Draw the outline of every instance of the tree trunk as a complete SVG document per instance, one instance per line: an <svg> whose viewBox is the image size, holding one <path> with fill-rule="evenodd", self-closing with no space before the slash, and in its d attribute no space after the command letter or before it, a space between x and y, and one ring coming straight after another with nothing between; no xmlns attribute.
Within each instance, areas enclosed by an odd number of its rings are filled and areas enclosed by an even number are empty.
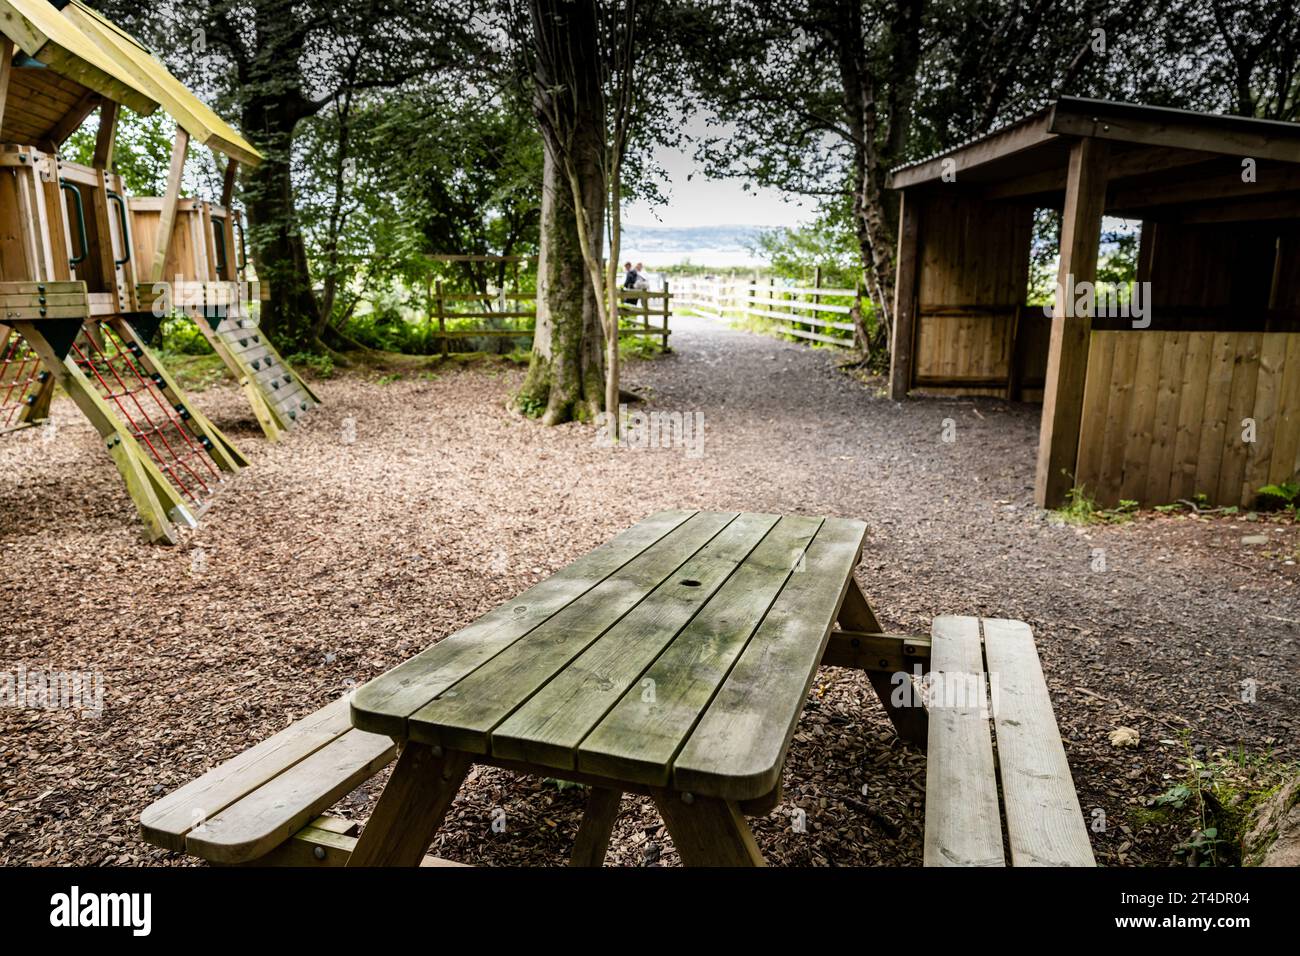
<svg viewBox="0 0 1300 956"><path fill-rule="evenodd" d="M544 166L537 287L537 316L530 366L516 404L523 409L543 409L542 422L548 425L593 418L600 410L604 374L601 349L602 339L594 291L588 279L578 236L577 223L570 184L548 137L544 145Z"/></svg>
<svg viewBox="0 0 1300 956"><path fill-rule="evenodd" d="M543 409L542 422L548 425L593 418L601 411L604 382L603 331L600 320L599 281L592 281L592 262L598 271L604 252L603 232L607 195L604 167L606 137L604 104L600 93L597 10L592 0L579 4L550 0L534 0L530 13L535 45L532 58L533 105L544 144L544 164L536 328L530 367L517 402L525 410ZM583 234L588 247L584 256Z"/></svg>
<svg viewBox="0 0 1300 956"><path fill-rule="evenodd" d="M262 305L262 326L273 340L301 346L310 340L319 309L312 287L306 251L294 205L290 159L293 130L300 117L290 102L255 100L244 111L243 121L246 129L259 130L265 161L245 172L243 197L248 211L250 244L258 279L269 287L270 298Z"/></svg>

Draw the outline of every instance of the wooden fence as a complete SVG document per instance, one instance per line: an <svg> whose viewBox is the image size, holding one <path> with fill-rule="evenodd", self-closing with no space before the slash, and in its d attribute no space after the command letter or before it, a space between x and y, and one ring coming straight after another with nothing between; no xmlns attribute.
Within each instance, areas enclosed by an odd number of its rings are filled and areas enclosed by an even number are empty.
<svg viewBox="0 0 1300 956"><path fill-rule="evenodd" d="M536 317L536 291L502 290L491 294L445 292L441 281L437 281L430 295L430 322L436 324L438 330L431 336L440 342L442 355L446 356L450 350L450 342L457 339L488 338L532 338ZM674 297L666 287L660 291L620 290L620 337L647 336L660 338L663 352L669 349L670 323Z"/></svg>
<svg viewBox="0 0 1300 956"><path fill-rule="evenodd" d="M845 348L854 347L852 312L862 307L862 290L824 287L818 270L811 285L772 278L765 279L715 278L704 279L680 278L675 280L675 294L681 310L710 319L755 318L772 323L774 331L797 338Z"/></svg>

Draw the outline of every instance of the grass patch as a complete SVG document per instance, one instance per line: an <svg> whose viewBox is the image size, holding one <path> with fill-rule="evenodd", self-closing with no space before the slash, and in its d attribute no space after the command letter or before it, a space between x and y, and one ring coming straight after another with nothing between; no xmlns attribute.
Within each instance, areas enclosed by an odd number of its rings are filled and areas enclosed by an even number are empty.
<svg viewBox="0 0 1300 956"><path fill-rule="evenodd" d="M667 354L661 350L660 340L642 336L622 338L619 344L620 355L622 359L652 360Z"/></svg>
<svg viewBox="0 0 1300 956"><path fill-rule="evenodd" d="M295 369L299 371L308 373L310 377L317 379L330 379L336 374L336 367L333 357L326 353L304 352L298 352L286 357L286 363Z"/></svg>
<svg viewBox="0 0 1300 956"><path fill-rule="evenodd" d="M185 391L189 392L202 391L228 378L233 381L220 357L210 351L205 355L197 355L163 350L159 355L163 364Z"/></svg>
<svg viewBox="0 0 1300 956"><path fill-rule="evenodd" d="M1079 526L1093 524L1116 524L1131 521L1138 510L1138 501L1121 499L1116 507L1109 509L1100 508L1084 486L1079 486L1068 490L1066 504L1054 512L1064 523Z"/></svg>
<svg viewBox="0 0 1300 956"><path fill-rule="evenodd" d="M1271 753L1249 754L1242 750L1234 752L1217 751L1203 758L1195 757L1185 736L1184 777L1164 792L1150 799L1145 807L1131 812L1131 821L1138 827L1171 826L1175 841L1170 848L1173 861L1182 865L1202 867L1238 866L1242 864L1243 840L1251 825L1254 812L1261 802L1272 796L1300 769L1297 765L1276 760Z"/></svg>

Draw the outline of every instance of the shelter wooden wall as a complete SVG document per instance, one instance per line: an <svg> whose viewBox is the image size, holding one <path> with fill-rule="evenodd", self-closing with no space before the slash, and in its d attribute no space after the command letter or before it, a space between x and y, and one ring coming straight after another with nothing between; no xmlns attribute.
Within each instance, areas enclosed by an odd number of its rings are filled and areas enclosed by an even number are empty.
<svg viewBox="0 0 1300 956"><path fill-rule="evenodd" d="M983 202L955 195L936 195L914 198L920 205L915 334L912 386L933 391L1003 395L1017 386L1040 389L1045 369L1048 321L1039 310L1025 309L1033 209L1023 205Z"/></svg>
<svg viewBox="0 0 1300 956"><path fill-rule="evenodd" d="M1300 473L1300 330L1295 319L1300 308L1300 247L1294 224L1202 227L1162 223L1145 225L1139 277L1152 282L1152 326L1146 330L1133 330L1130 322L1097 320L1091 338L1076 478L1102 505L1128 499L1154 505L1204 493L1214 504L1251 506L1261 485L1292 480ZM1243 419L1254 419L1254 442L1243 441Z"/></svg>

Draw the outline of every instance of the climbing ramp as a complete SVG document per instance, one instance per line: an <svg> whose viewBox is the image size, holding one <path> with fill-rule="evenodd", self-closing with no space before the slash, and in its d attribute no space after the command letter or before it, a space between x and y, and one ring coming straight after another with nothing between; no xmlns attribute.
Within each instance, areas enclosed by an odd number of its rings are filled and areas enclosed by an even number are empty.
<svg viewBox="0 0 1300 956"><path fill-rule="evenodd" d="M247 462L236 448L191 402L162 363L147 349L138 330L123 316L92 318L85 284L78 280L31 283L0 283L0 300L6 304L4 314L23 344L66 392L95 428L124 479L151 541L175 544L177 525L194 527L216 491ZM15 382L28 372L15 372Z"/></svg>
<svg viewBox="0 0 1300 956"><path fill-rule="evenodd" d="M238 382L264 433L273 441L294 427L310 409L320 404L320 398L287 363L261 330L246 291L246 283L217 281L201 282L183 280L170 283L138 285L138 296L142 304L153 312L179 310L189 315ZM159 308L156 304L157 296L170 294L172 301Z"/></svg>

